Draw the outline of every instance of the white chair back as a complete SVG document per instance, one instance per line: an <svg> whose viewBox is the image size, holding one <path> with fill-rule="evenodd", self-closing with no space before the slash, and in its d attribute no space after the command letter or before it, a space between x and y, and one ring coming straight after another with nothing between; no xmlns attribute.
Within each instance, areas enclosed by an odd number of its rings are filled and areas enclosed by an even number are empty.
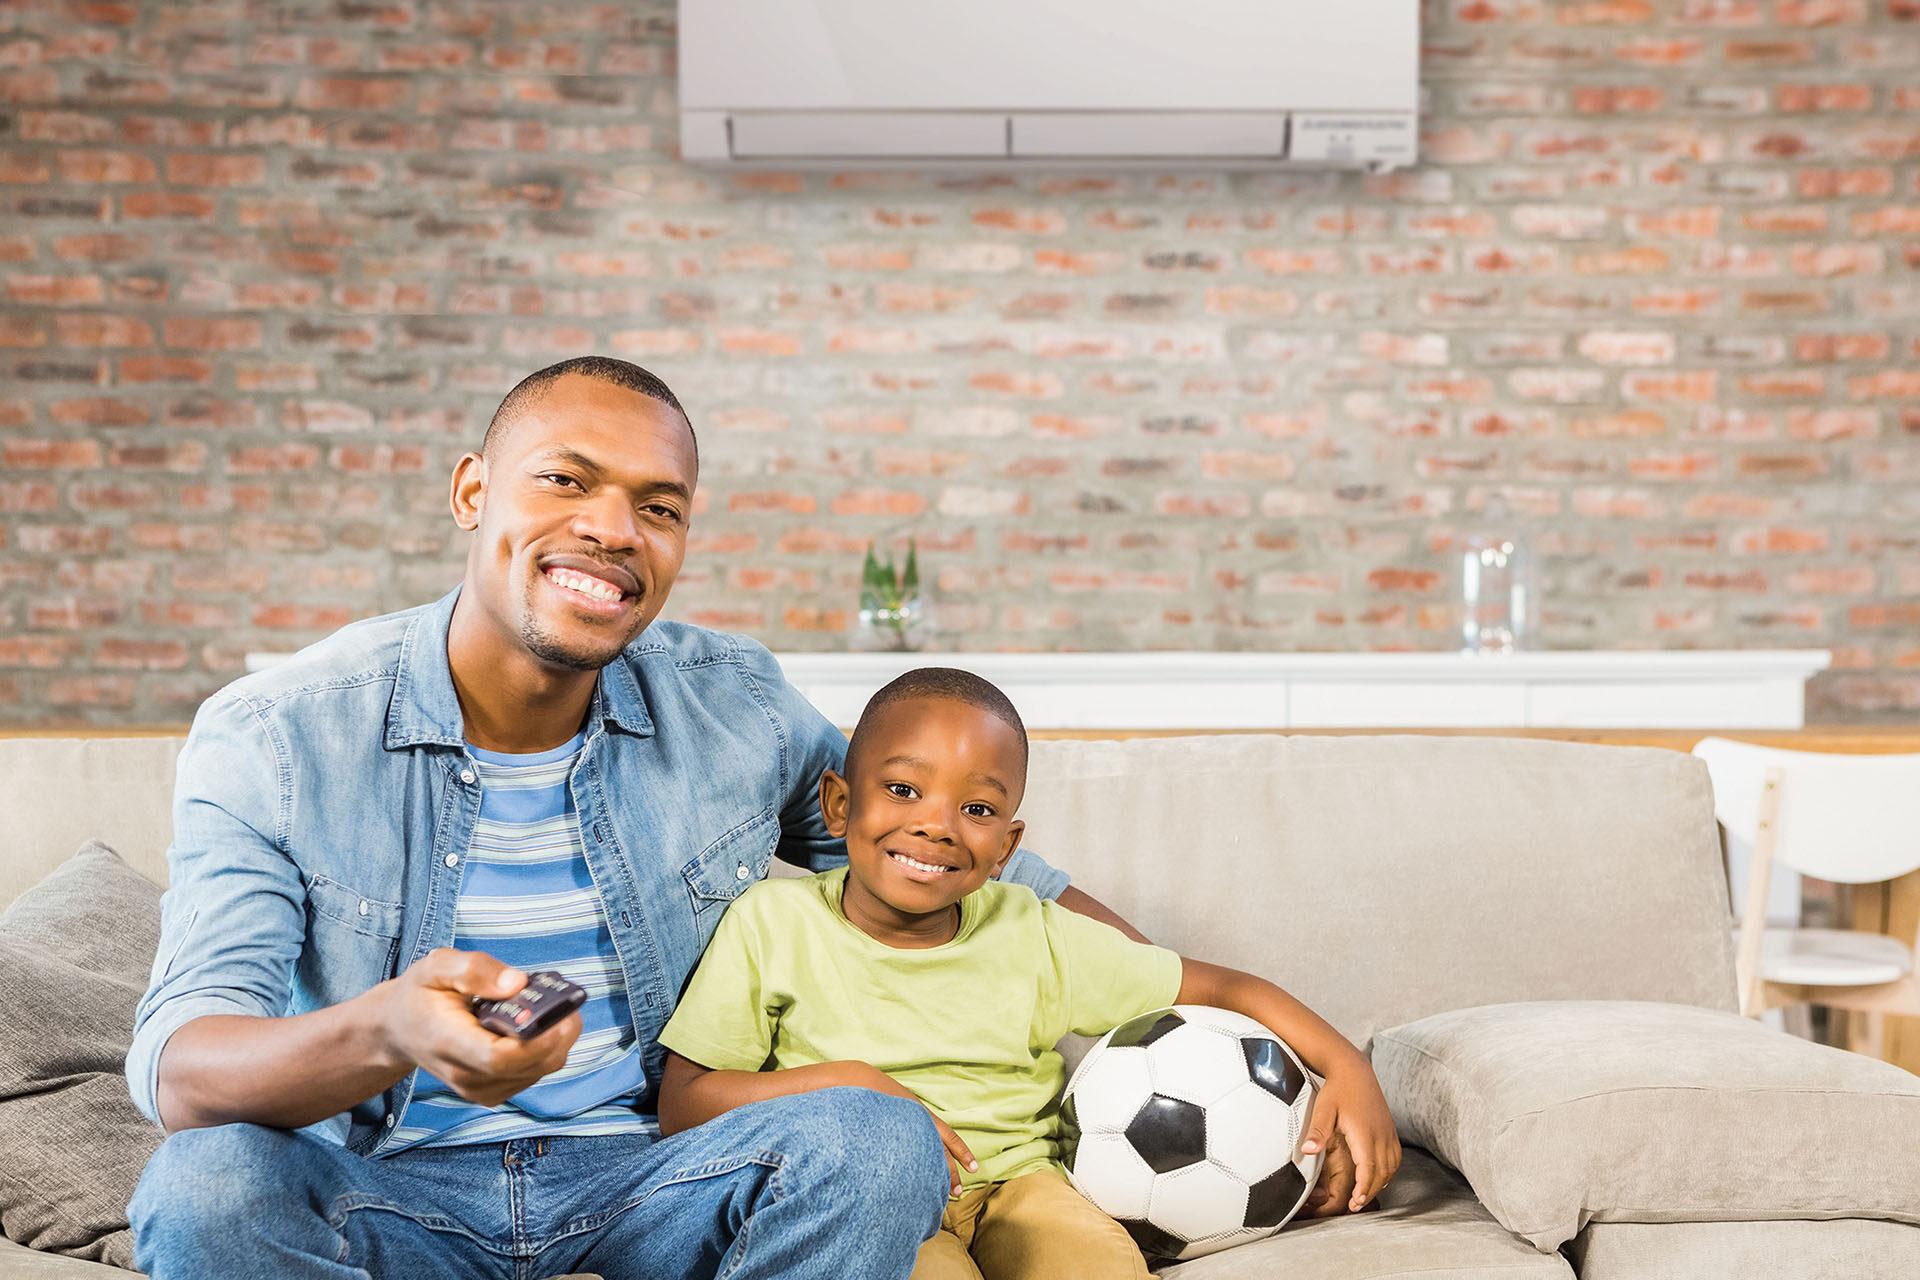
<svg viewBox="0 0 1920 1280"><path fill-rule="evenodd" d="M1889 880L1920 868L1920 754L1870 755L1796 751L1710 737L1695 745L1692 752L1706 762L1713 785L1716 816L1731 835L1750 845L1755 841L1761 797L1769 770L1783 772L1776 829L1776 861L1804 875L1831 882L1855 884Z"/></svg>

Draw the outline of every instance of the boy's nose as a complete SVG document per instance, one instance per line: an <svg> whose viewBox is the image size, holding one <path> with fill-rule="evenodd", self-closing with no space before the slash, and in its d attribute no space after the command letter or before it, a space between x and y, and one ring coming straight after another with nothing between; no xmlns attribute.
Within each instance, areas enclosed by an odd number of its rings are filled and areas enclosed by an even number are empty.
<svg viewBox="0 0 1920 1280"><path fill-rule="evenodd" d="M918 814L911 829L913 833L927 839L942 842L953 842L952 827L945 815L935 812L923 812Z"/></svg>

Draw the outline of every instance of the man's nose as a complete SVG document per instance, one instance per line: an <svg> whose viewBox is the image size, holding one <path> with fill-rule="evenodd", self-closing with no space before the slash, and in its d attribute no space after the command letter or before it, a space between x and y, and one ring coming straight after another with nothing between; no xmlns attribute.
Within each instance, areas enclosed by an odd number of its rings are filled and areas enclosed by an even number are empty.
<svg viewBox="0 0 1920 1280"><path fill-rule="evenodd" d="M591 495L576 507L573 529L576 534L586 540L614 549L626 549L636 545L639 535L639 519L632 504L620 491L608 489Z"/></svg>

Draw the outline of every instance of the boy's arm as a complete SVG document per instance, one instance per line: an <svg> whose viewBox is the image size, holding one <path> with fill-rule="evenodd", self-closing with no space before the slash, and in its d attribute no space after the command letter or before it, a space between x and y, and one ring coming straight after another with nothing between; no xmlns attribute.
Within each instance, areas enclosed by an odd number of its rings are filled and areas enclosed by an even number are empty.
<svg viewBox="0 0 1920 1280"><path fill-rule="evenodd" d="M1176 1003L1218 1006L1250 1016L1273 1031L1325 1080L1316 1098L1303 1149L1308 1153L1324 1150L1343 1139L1352 1157L1355 1185L1347 1208L1358 1211L1396 1174L1402 1156L1394 1123L1378 1083L1365 1057L1335 1029L1280 987L1249 974L1182 957L1182 982Z"/></svg>
<svg viewBox="0 0 1920 1280"><path fill-rule="evenodd" d="M762 1071L712 1070L669 1049L665 1061L657 1106L662 1136L670 1136L749 1103L834 1087L866 1088L919 1102L919 1098L902 1084L865 1062L849 1060ZM970 1170L977 1170L978 1164L967 1145L945 1121L928 1109L951 1160ZM957 1169L950 1167L950 1183L956 1192L961 1184Z"/></svg>

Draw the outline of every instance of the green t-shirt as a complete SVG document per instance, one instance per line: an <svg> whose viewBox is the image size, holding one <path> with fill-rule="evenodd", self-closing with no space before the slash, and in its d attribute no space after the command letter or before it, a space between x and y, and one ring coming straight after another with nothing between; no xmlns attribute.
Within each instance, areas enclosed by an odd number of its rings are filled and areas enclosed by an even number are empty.
<svg viewBox="0 0 1920 1280"><path fill-rule="evenodd" d="M1173 951L1134 942L1117 930L1040 899L1026 887L991 881L964 899L956 938L936 948L900 950L877 941L846 920L839 907L847 870L842 868L801 879L768 879L749 888L727 911L659 1042L690 1060L714 1070L762 1070L846 1060L865 1061L911 1089L967 1142L981 1167L963 1175L968 1186L1008 1179L1046 1166L1061 1155L1057 1099L1066 1071L1054 1044L1066 1033L1099 1034L1141 1013L1174 1003L1181 981L1181 959Z"/></svg>

